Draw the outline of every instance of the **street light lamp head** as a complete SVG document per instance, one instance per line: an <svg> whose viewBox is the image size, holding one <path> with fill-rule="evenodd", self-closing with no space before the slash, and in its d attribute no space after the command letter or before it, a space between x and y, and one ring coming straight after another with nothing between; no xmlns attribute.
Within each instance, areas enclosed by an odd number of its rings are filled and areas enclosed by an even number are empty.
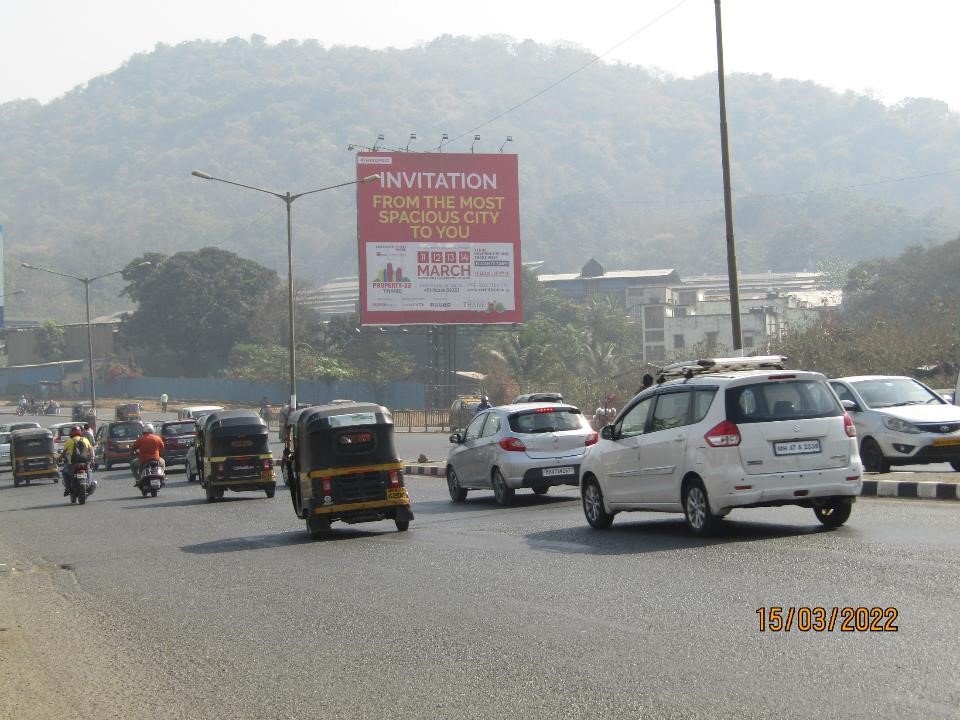
<svg viewBox="0 0 960 720"><path fill-rule="evenodd" d="M507 143L512 143L513 139L511 135L508 135L501 146L500 147L499 152L502 153L504 148Z"/></svg>
<svg viewBox="0 0 960 720"><path fill-rule="evenodd" d="M476 144L480 139L480 135L479 134L475 134L473 139L473 143L471 145L471 153L475 152L474 151L474 148Z"/></svg>
<svg viewBox="0 0 960 720"><path fill-rule="evenodd" d="M202 171L194 170L191 174L199 178L204 179L214 179L212 176Z"/></svg>

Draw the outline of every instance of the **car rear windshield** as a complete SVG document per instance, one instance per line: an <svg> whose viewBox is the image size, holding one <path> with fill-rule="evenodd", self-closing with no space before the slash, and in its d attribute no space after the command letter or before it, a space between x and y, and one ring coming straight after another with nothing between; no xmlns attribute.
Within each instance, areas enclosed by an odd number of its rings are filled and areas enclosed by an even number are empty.
<svg viewBox="0 0 960 720"><path fill-rule="evenodd" d="M140 423L131 422L129 423L116 423L110 426L109 433L109 437L115 439L134 439L142 435L143 427Z"/></svg>
<svg viewBox="0 0 960 720"><path fill-rule="evenodd" d="M539 408L515 413L509 416L509 425L513 432L530 434L580 429L584 427L585 423L579 409L567 407L565 408Z"/></svg>
<svg viewBox="0 0 960 720"><path fill-rule="evenodd" d="M162 427L162 434L165 436L172 436L196 433L196 424L192 421L186 421L184 422L167 424Z"/></svg>
<svg viewBox="0 0 960 720"><path fill-rule="evenodd" d="M844 412L826 382L815 380L802 380L796 379L759 382L754 384L736 386L726 389L726 417L734 423L751 423L839 416Z"/></svg>

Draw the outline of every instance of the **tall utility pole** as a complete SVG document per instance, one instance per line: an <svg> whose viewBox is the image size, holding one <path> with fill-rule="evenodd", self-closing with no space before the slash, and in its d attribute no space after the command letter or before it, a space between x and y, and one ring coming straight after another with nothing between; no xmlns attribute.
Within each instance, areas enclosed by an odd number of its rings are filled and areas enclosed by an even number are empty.
<svg viewBox="0 0 960 720"><path fill-rule="evenodd" d="M743 348L741 322L738 274L734 234L728 135L726 112L723 56L721 14L721 0L714 0L717 44L721 144L727 261L729 287L732 337L735 355L741 356Z"/></svg>

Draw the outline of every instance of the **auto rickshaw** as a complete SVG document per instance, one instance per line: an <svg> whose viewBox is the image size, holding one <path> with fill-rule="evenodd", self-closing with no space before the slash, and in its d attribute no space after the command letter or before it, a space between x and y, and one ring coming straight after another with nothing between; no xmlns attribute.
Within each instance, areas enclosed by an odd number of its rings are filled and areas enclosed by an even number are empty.
<svg viewBox="0 0 960 720"><path fill-rule="evenodd" d="M267 498L274 498L276 486L273 470L273 457L268 444L268 431L266 423L254 410L229 410L211 413L204 418L202 426L198 426L195 448L198 472L201 486L205 491L208 502L213 502L222 498L225 491L265 491Z"/></svg>
<svg viewBox="0 0 960 720"><path fill-rule="evenodd" d="M392 416L387 408L373 403L349 402L314 406L300 411L293 440L289 488L295 513L306 522L307 531L315 538L328 531L332 522L338 520L351 524L389 519L393 519L398 531L406 531L413 516L403 477L403 466L394 445Z"/></svg>
<svg viewBox="0 0 960 720"><path fill-rule="evenodd" d="M116 406L115 411L115 420L120 421L141 420L141 406L137 403L127 403Z"/></svg>
<svg viewBox="0 0 960 720"><path fill-rule="evenodd" d="M59 472L54 445L53 435L48 429L32 428L13 431L10 436L11 467L15 486L19 486L23 483L28 485L34 479L44 478L59 481Z"/></svg>

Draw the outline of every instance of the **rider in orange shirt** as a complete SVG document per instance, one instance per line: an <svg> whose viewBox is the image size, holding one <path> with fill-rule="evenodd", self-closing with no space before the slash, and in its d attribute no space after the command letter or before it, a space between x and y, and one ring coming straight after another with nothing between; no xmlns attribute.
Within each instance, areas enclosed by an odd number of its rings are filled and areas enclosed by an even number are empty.
<svg viewBox="0 0 960 720"><path fill-rule="evenodd" d="M137 453L137 457L131 460L130 466L134 477L134 486L137 486L140 468L143 464L152 460L158 460L161 466L165 469L165 462L161 455L165 447L164 440L154 432L153 424L147 423L144 427L143 433L133 444L132 451Z"/></svg>

